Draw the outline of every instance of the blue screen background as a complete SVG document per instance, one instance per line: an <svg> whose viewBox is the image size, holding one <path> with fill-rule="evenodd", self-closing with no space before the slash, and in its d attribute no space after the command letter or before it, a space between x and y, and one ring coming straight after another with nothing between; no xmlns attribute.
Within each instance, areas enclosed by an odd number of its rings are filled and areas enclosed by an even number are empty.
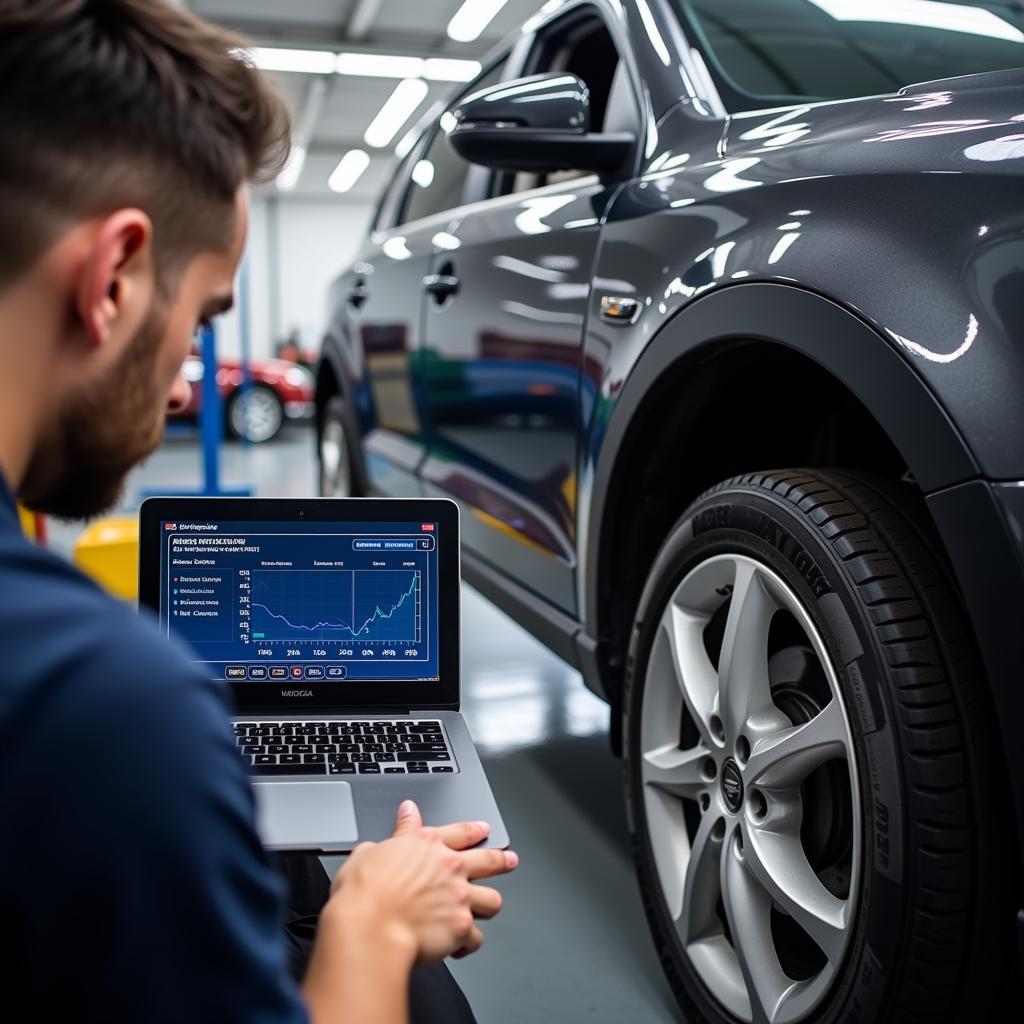
<svg viewBox="0 0 1024 1024"><path fill-rule="evenodd" d="M162 543L160 621L167 632L187 642L215 678L251 683L341 682L345 680L436 680L438 676L438 642L437 523L230 522L207 520L161 522Z"/></svg>

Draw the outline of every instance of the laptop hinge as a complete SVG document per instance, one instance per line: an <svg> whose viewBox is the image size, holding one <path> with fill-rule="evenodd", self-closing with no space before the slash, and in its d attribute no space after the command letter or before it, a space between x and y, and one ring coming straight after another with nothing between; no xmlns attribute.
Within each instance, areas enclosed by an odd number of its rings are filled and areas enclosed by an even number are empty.
<svg viewBox="0 0 1024 1024"><path fill-rule="evenodd" d="M384 718L409 715L413 713L409 708L392 706L384 707L353 707L344 709L320 707L305 705L287 708L257 708L233 709L231 717L235 719L244 718L248 715L265 717L272 716L313 719L326 716L337 717L375 715Z"/></svg>

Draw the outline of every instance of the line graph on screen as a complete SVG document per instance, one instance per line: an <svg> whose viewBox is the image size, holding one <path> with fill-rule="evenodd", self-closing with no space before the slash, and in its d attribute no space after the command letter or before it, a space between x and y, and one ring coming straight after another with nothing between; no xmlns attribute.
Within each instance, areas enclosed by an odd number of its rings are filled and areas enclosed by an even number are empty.
<svg viewBox="0 0 1024 1024"><path fill-rule="evenodd" d="M298 643L302 642L419 643L421 638L421 609L420 571L377 569L325 570L256 570L252 572L251 620L252 638L257 641Z"/></svg>

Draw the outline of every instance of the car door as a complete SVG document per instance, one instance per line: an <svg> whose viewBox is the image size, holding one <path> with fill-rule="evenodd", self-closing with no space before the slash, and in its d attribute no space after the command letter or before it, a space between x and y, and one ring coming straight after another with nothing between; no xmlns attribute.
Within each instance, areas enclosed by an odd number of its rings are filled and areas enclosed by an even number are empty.
<svg viewBox="0 0 1024 1024"><path fill-rule="evenodd" d="M434 152L438 124L435 117L400 167L398 176L385 193L374 232L345 284L350 323L358 335L373 407L373 427L363 438L363 455L369 484L375 492L399 496L420 494L416 471L426 452L426 420L419 363L423 357L421 323L424 283L437 242L450 218L449 211L461 205L469 167L452 154L447 161ZM498 82L505 62L499 58L470 88L481 87Z"/></svg>
<svg viewBox="0 0 1024 1024"><path fill-rule="evenodd" d="M427 297L423 324L424 398L430 433L430 454L421 471L427 491L452 496L463 506L463 538L466 548L564 610L575 614L575 540L580 364L586 313L602 214L617 185L572 172L556 175L496 174L489 199L470 206L447 228L443 246L431 259L431 278L437 289ZM598 12L582 7L537 40L523 73L572 70L591 88L592 130L605 128L607 117L638 121L627 74L616 72L620 56ZM614 79L618 99L609 103Z"/></svg>

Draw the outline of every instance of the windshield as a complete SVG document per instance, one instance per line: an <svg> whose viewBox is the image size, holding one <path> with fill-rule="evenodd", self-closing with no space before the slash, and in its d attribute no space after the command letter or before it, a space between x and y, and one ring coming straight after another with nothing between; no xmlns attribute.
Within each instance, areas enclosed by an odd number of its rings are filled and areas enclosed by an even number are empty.
<svg viewBox="0 0 1024 1024"><path fill-rule="evenodd" d="M1024 11L1019 3L940 2L936 0L673 0L708 61L727 106L733 110L804 100L827 100L893 92L909 84L1000 69L1024 67Z"/></svg>

